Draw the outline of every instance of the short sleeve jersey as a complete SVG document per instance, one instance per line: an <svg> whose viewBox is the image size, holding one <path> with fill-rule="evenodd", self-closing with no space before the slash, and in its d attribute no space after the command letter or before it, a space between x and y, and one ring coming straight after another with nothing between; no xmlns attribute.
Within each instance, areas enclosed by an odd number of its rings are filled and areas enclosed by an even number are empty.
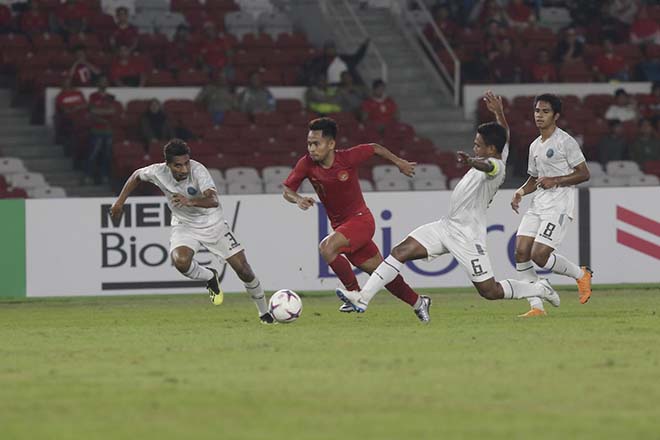
<svg viewBox="0 0 660 440"><path fill-rule="evenodd" d="M493 170L488 173L472 168L462 178L454 189L451 196L448 216L445 219L447 225L463 240L485 243L487 231L487 209L496 193L504 181L506 169L505 161L507 152L503 152L504 160L492 157L487 159L493 166Z"/></svg>
<svg viewBox="0 0 660 440"><path fill-rule="evenodd" d="M533 177L555 177L569 175L576 166L585 161L584 156L577 141L563 130L557 127L552 135L542 143L540 136L532 142L529 149L528 174ZM557 215L564 214L573 219L576 191L575 186L536 190L529 212L539 215Z"/></svg>
<svg viewBox="0 0 660 440"><path fill-rule="evenodd" d="M283 184L292 190L297 191L304 179L309 179L325 208L333 228L337 227L353 216L362 215L369 212L365 202L359 183L359 178L357 168L361 163L369 159L374 153L374 148L372 144L361 144L345 150L336 150L334 162L330 168L325 168L313 161L309 155L302 157Z"/></svg>
<svg viewBox="0 0 660 440"><path fill-rule="evenodd" d="M205 197L203 193L209 189L216 189L214 182L206 167L197 161L190 160L191 170L187 179L182 181L176 181L166 163L153 164L138 170L138 175L141 180L149 182L159 187L166 197L168 205L172 212L172 224L177 225L181 224L198 229L208 228L216 225L224 219L221 206L214 208L188 207L174 207L171 201L174 194L181 194L190 199Z"/></svg>

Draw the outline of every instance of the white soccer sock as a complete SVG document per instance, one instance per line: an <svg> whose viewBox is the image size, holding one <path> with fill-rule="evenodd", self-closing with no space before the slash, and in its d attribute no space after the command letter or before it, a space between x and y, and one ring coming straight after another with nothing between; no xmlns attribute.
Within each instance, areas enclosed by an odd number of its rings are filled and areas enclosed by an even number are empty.
<svg viewBox="0 0 660 440"><path fill-rule="evenodd" d="M265 296L263 288L258 278L256 277L251 281L244 284L246 290L249 295L254 302L258 310L260 316L264 314L268 311L268 307Z"/></svg>
<svg viewBox="0 0 660 440"><path fill-rule="evenodd" d="M530 260L522 263L516 263L516 270L517 270L519 279L526 282L534 283L539 279L533 264ZM539 298L535 297L527 298L531 308L536 308L544 311L543 301Z"/></svg>
<svg viewBox="0 0 660 440"><path fill-rule="evenodd" d="M511 279L507 279L500 282L504 292L504 299L518 299L534 297L542 298L544 295L544 288L540 285L536 283L530 283Z"/></svg>
<svg viewBox="0 0 660 440"><path fill-rule="evenodd" d="M394 280L399 273L403 263L394 258L393 256L389 255L375 270L367 281L360 293L363 300L368 303L384 286Z"/></svg>
<svg viewBox="0 0 660 440"><path fill-rule="evenodd" d="M581 268L567 259L567 258L559 254L553 253L549 257L544 269L550 270L554 273L568 276L577 280L582 277L583 272Z"/></svg>
<svg viewBox="0 0 660 440"><path fill-rule="evenodd" d="M208 281L214 276L213 272L207 268L199 265L195 260L192 260L191 264L187 272L183 273L183 275L191 279L196 280Z"/></svg>

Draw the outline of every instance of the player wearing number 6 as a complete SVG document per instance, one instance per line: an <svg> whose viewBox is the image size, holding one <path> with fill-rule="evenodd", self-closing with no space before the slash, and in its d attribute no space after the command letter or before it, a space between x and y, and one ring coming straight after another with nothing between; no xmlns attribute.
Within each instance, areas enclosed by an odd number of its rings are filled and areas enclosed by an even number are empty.
<svg viewBox="0 0 660 440"><path fill-rule="evenodd" d="M539 280L531 260L538 266L556 273L574 278L577 283L581 304L587 303L591 295L591 282L592 272L589 267L576 265L555 251L564 238L573 218L576 190L574 185L589 180L590 174L580 147L573 137L555 125L562 111L562 102L557 96L550 94L543 94L536 97L534 103L535 122L541 134L529 146L528 171L529 177L523 186L517 190L511 202L512 209L517 213L521 199L527 194L534 193L534 197L530 207L523 217L517 232L515 255L517 272L524 281L533 282ZM529 298L531 309L520 317L530 317L546 315L542 301L536 298Z"/></svg>
<svg viewBox="0 0 660 440"><path fill-rule="evenodd" d="M137 187L141 181L149 182L157 186L166 196L168 205L172 212L172 230L170 240L170 253L174 266L185 276L194 280L206 281L212 304L219 305L224 299L217 270L201 266L192 258L202 245L209 251L229 264L243 282L248 293L257 306L261 322L268 324L273 323L273 319L268 310L263 288L247 261L244 248L237 239L224 217L214 182L206 167L200 163L190 159L190 150L185 141L178 139L171 139L164 147L165 162L153 164L137 170L129 177L116 201L109 211L115 220L121 217L126 199Z"/></svg>
<svg viewBox="0 0 660 440"><path fill-rule="evenodd" d="M400 243L393 248L391 253L374 271L361 292L354 292L341 289L336 290L337 296L359 313L366 311L369 302L382 287L398 276L405 262L418 259L431 259L449 253L459 261L481 296L489 300L537 297L546 299L555 306L559 306L559 297L546 280L530 283L513 280L495 281L486 246L487 224L487 208L505 178L505 164L508 151L508 126L505 119L501 99L488 92L484 98L489 109L495 114L498 121L479 125L474 141L474 158L463 152L458 153L457 161L472 166L455 188L451 196L449 214L437 221L419 227L413 231Z"/></svg>

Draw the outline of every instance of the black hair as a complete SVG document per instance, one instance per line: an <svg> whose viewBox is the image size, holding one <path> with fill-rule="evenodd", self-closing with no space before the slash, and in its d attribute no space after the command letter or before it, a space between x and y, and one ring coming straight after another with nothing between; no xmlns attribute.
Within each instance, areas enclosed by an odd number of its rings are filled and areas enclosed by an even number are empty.
<svg viewBox="0 0 660 440"><path fill-rule="evenodd" d="M638 127L640 127L646 122L650 123L652 127L656 128L655 127L652 120L649 118L640 118L638 121Z"/></svg>
<svg viewBox="0 0 660 440"><path fill-rule="evenodd" d="M115 13L120 13L118 12L123 11L127 13L128 15L129 11L128 8L125 6L120 6L115 9Z"/></svg>
<svg viewBox="0 0 660 440"><path fill-rule="evenodd" d="M313 120L309 123L308 127L310 131L315 131L319 130L322 131L322 136L328 138L335 139L337 135L338 126L335 120L331 118L326 117L322 117Z"/></svg>
<svg viewBox="0 0 660 440"><path fill-rule="evenodd" d="M612 119L614 120L610 120L608 124L610 128L614 128L620 125L621 125L621 121L618 119Z"/></svg>
<svg viewBox="0 0 660 440"><path fill-rule="evenodd" d="M623 88L619 88L615 90L614 95L616 97L623 95L626 96L629 94Z"/></svg>
<svg viewBox="0 0 660 440"><path fill-rule="evenodd" d="M490 122L481 124L477 127L477 131L482 137L486 145L494 145L498 153L502 153L507 141L507 130L501 125L495 122Z"/></svg>
<svg viewBox="0 0 660 440"><path fill-rule="evenodd" d="M556 95L548 93L537 95L534 100L534 107L536 107L536 104L540 101L549 103L552 109L555 114L562 114L562 103L560 98Z"/></svg>
<svg viewBox="0 0 660 440"><path fill-rule="evenodd" d="M163 150L166 163L172 163L175 156L190 155L190 149L187 143L181 139L175 138L169 141L164 147Z"/></svg>
<svg viewBox="0 0 660 440"><path fill-rule="evenodd" d="M381 79L377 79L373 81L372 85L372 89L374 89L381 86L385 86L385 82Z"/></svg>

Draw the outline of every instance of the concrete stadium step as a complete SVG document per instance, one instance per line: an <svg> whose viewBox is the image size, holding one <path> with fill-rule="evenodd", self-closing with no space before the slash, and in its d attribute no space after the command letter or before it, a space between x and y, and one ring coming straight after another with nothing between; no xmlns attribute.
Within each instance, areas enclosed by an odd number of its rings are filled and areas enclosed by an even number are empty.
<svg viewBox="0 0 660 440"><path fill-rule="evenodd" d="M33 135L38 135L50 137L52 134L51 130L48 127L36 125L30 125L27 121L24 123L16 122L11 124L7 123L2 119L0 117L0 124L2 124L2 130L3 136L10 137L17 137L22 136L26 134Z"/></svg>
<svg viewBox="0 0 660 440"><path fill-rule="evenodd" d="M9 117L15 117L20 116L26 118L26 121L30 116L29 112L23 109L19 109L8 107L0 107L0 119L6 116Z"/></svg>
<svg viewBox="0 0 660 440"><path fill-rule="evenodd" d="M68 197L111 197L115 195L110 186L108 185L87 185L85 186L81 186L65 187Z"/></svg>
<svg viewBox="0 0 660 440"><path fill-rule="evenodd" d="M60 157L64 157L64 150L62 146L56 145L32 145L28 146L8 146L0 147L0 154L5 155L3 156L18 157L24 159L37 158Z"/></svg>
<svg viewBox="0 0 660 440"><path fill-rule="evenodd" d="M83 186L81 183L84 176L83 172L77 171L72 170L70 171L59 171L45 172L44 174L48 183L52 186L59 186L67 188L73 188Z"/></svg>
<svg viewBox="0 0 660 440"><path fill-rule="evenodd" d="M51 136L46 136L41 133L32 133L28 132L21 135L3 136L2 141L2 145L11 147L14 146L31 146L47 144L53 141Z"/></svg>
<svg viewBox="0 0 660 440"><path fill-rule="evenodd" d="M24 159L24 164L29 171L40 172L42 173L47 172L73 171L73 164L71 158L61 157L53 157L49 158L38 158Z"/></svg>

